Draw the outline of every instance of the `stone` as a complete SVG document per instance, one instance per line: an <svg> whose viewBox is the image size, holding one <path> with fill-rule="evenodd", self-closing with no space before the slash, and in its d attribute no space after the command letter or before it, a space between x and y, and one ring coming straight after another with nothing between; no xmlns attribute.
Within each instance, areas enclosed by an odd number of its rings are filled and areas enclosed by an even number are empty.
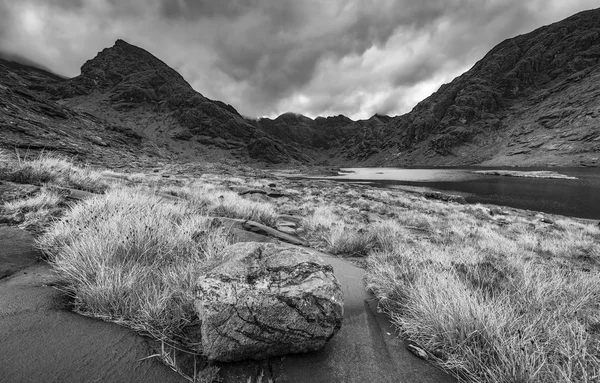
<svg viewBox="0 0 600 383"><path fill-rule="evenodd" d="M229 238L231 243L248 242L260 242L264 243L271 242L276 242L277 240L271 237L269 237L256 233L251 232L241 229L233 227L229 231Z"/></svg>
<svg viewBox="0 0 600 383"><path fill-rule="evenodd" d="M489 209L489 213L491 216L502 215L507 215L507 213L499 208L498 207L494 207Z"/></svg>
<svg viewBox="0 0 600 383"><path fill-rule="evenodd" d="M302 248L270 244L248 242L234 244L225 249L223 255L224 261L210 269L198 280L195 307L200 323L201 345L199 350L210 360L225 362L253 359L259 360L274 356L320 350L341 328L343 313L343 293L330 265L317 255Z"/></svg>
<svg viewBox="0 0 600 383"><path fill-rule="evenodd" d="M243 227L245 230L267 236L270 236L282 241L301 246L308 246L309 244L304 240L294 235L288 234L256 222L247 220L243 222Z"/></svg>
<svg viewBox="0 0 600 383"><path fill-rule="evenodd" d="M453 202L461 204L465 204L467 203L466 199L462 196L458 195L451 195L438 192L426 192L422 194L425 198L438 200L446 202Z"/></svg>
<svg viewBox="0 0 600 383"><path fill-rule="evenodd" d="M253 221L223 217L211 217L214 227L223 227L231 236L233 242L270 242L281 241L300 246L308 246L307 242L296 235L284 232Z"/></svg>
<svg viewBox="0 0 600 383"><path fill-rule="evenodd" d="M426 351L420 347L415 344L412 344L412 343L407 345L407 349L413 354L418 357L424 360L428 360L430 358L429 357Z"/></svg>

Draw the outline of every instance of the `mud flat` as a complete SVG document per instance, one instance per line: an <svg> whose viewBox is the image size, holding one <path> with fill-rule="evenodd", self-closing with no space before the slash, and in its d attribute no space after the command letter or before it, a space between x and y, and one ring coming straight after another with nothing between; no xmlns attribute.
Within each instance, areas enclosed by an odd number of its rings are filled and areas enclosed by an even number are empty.
<svg viewBox="0 0 600 383"><path fill-rule="evenodd" d="M70 311L69 298L55 287L55 277L49 265L38 261L32 238L28 233L14 228L0 228L1 268L11 275L0 280L0 381L7 382L186 382L181 376L170 369L156 358L146 358L155 352L147 339L121 326L76 314Z"/></svg>

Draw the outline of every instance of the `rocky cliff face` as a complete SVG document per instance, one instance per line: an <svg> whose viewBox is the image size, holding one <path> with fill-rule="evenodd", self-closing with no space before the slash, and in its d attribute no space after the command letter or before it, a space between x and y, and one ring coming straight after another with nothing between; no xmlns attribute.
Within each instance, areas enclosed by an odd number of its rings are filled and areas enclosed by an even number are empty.
<svg viewBox="0 0 600 383"><path fill-rule="evenodd" d="M285 114L273 120L261 119L255 125L285 141L327 151L330 161L345 164L380 165L461 165L470 164L530 166L560 165L567 166L600 166L600 108L600 92L596 91L600 83L600 9L583 12L562 21L500 43L469 70L418 104L410 113L398 117L377 116L361 121L353 121L343 116L313 119L293 114Z"/></svg>
<svg viewBox="0 0 600 383"><path fill-rule="evenodd" d="M116 125L124 126L155 142L163 142L169 151L193 157L199 152L214 151L215 156L232 156L244 159L249 156L258 161L275 162L306 161L311 160L292 147L274 137L270 137L247 121L231 106L219 101L210 100L194 90L181 75L148 52L119 39L113 47L105 49L82 66L81 75L48 88L48 92L53 98L63 100L67 105L88 111L105 119Z"/></svg>
<svg viewBox="0 0 600 383"><path fill-rule="evenodd" d="M65 79L44 70L10 59L0 59L0 145L9 150L17 149L25 156L28 151L51 150L60 152L92 162L113 163L125 161L133 163L143 157L148 158L153 155L151 150L147 150L141 142L141 137L133 131L124 129L119 131L101 119L82 111L78 111L51 100L44 91L65 81Z"/></svg>
<svg viewBox="0 0 600 383"><path fill-rule="evenodd" d="M599 97L598 87L600 78L600 10L592 10L577 14L565 20L505 41L494 48L469 71L447 84L419 104L408 114L395 118L381 134L391 137L386 147L367 159L373 162L399 164L461 164L478 163L500 165L598 165L600 156Z"/></svg>

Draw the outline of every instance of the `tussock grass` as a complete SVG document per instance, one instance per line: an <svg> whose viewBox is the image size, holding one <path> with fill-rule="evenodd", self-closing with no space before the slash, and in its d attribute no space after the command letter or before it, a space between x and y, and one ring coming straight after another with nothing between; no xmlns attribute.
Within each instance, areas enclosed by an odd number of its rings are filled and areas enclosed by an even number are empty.
<svg viewBox="0 0 600 383"><path fill-rule="evenodd" d="M375 237L371 231L359 229L358 231L353 231L347 230L345 226L338 226L331 231L327 239L327 251L335 255L355 257L363 257L367 256L374 246Z"/></svg>
<svg viewBox="0 0 600 383"><path fill-rule="evenodd" d="M371 251L391 248L393 239L397 236L403 236L404 229L396 221L388 220L366 225L359 225L355 223L346 222L341 214L336 213L334 208L324 205L318 205L302 222L302 226L306 233L306 236L314 246L335 255L350 257L366 257Z"/></svg>
<svg viewBox="0 0 600 383"><path fill-rule="evenodd" d="M80 313L113 321L152 335L156 338L171 341L177 339L183 327L191 320L194 286L204 264L209 260L217 258L220 251L227 243L226 233L217 228L211 227L206 217L198 213L187 204L178 204L166 201L138 190L121 188L109 191L106 195L95 197L75 206L41 238L38 242L64 284L64 288L74 297L76 310Z"/></svg>
<svg viewBox="0 0 600 383"><path fill-rule="evenodd" d="M440 230L438 236L429 241L397 241L393 247L371 253L368 262L367 284L376 294L398 328L410 338L438 357L437 361L441 366L475 382L594 382L600 379L600 281L597 271L579 267L572 262L578 250L572 244L579 243L592 253L598 250L586 235L596 235L596 230L590 225L584 230L571 232L581 225L563 223L564 231L538 231L513 229L517 232L506 233L480 222L478 227L450 225L454 230ZM461 223L461 213L454 213L455 224ZM468 216L462 216L462 222L469 222ZM570 263L555 264L568 258ZM556 246L562 240L565 246ZM571 236L575 238L570 242L566 239Z"/></svg>
<svg viewBox="0 0 600 383"><path fill-rule="evenodd" d="M565 218L548 225L532 214L507 210L507 215L491 215L484 205L462 205L427 200L417 195L369 188L337 186L315 195L307 188L296 203L305 216L303 226L311 245L341 256L367 256L367 285L380 299L381 304L399 330L426 350L437 364L470 382L600 382L600 250L600 230L598 226Z"/></svg>
<svg viewBox="0 0 600 383"><path fill-rule="evenodd" d="M48 188L42 188L39 193L31 197L8 202L5 202L3 206L5 212L9 214L32 212L56 207L64 201L64 197L60 194Z"/></svg>
<svg viewBox="0 0 600 383"><path fill-rule="evenodd" d="M196 183L186 187L179 187L169 186L160 190L164 192L188 200L195 209L209 215L249 220L255 221L270 226L274 226L276 222L278 214L275 208L272 204L265 202L252 201L240 196L235 192L223 189L210 184L200 183Z"/></svg>
<svg viewBox="0 0 600 383"><path fill-rule="evenodd" d="M36 194L30 197L6 202L2 205L1 211L4 216L11 216L18 222L18 226L29 231L35 235L41 234L46 228L50 226L57 217L60 216L65 205L65 199L63 195L51 188L44 187Z"/></svg>
<svg viewBox="0 0 600 383"><path fill-rule="evenodd" d="M61 186L93 192L97 193L102 192L108 189L108 185L102 178L101 173L88 167L82 167L76 166L71 162L57 155L45 152L40 153L38 156L32 159L22 158L19 155L13 156L4 151L0 153L0 179L8 180L12 182L34 184L39 185L49 183Z"/></svg>

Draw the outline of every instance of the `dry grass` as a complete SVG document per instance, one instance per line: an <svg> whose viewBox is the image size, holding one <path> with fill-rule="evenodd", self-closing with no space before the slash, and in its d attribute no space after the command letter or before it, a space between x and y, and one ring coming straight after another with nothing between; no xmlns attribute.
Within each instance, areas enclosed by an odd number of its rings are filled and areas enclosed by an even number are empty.
<svg viewBox="0 0 600 383"><path fill-rule="evenodd" d="M490 215L486 207L427 200L416 195L355 185L323 184L322 188L295 186L290 198L267 202L250 201L227 189L228 185L264 185L267 181L239 176L222 177L207 175L200 181L183 185L147 185L146 190L116 189L73 208L39 243L76 299L76 307L80 312L121 323L164 340L177 339L181 329L190 320L191 290L208 259L219 258L219 249L227 243L223 233L210 226L206 216L222 216L252 220L274 226L278 211L303 216L304 234L312 246L342 256L363 256L368 260L367 283L400 331L427 350L437 364L470 382L600 382L600 228L570 219L556 219L554 224L543 223L532 215L511 211L506 216ZM152 196L154 190L179 197L181 201L175 202ZM41 200L30 206L44 205Z"/></svg>
<svg viewBox="0 0 600 383"><path fill-rule="evenodd" d="M56 207L64 201L64 197L60 194L48 188L42 188L39 193L31 197L8 202L4 203L3 207L5 212L9 214L22 213L26 213L50 209Z"/></svg>
<svg viewBox="0 0 600 383"><path fill-rule="evenodd" d="M25 229L36 235L40 234L53 223L54 220L61 215L65 205L65 196L51 188L44 187L36 194L30 197L11 201L4 203L1 209L2 215L13 218L18 224L20 228Z"/></svg>
<svg viewBox="0 0 600 383"><path fill-rule="evenodd" d="M272 204L266 202L252 201L240 196L235 192L217 187L211 184L201 183L195 183L189 186L183 187L170 186L162 188L161 191L184 199L189 201L194 208L209 215L249 220L255 221L270 226L274 226L276 222L278 214L275 208Z"/></svg>
<svg viewBox="0 0 600 383"><path fill-rule="evenodd" d="M310 245L341 256L367 256L367 285L381 299L381 303L400 331L427 350L435 362L447 370L471 382L600 382L600 247L600 227L568 219L557 219L554 224L543 223L535 216L512 210L505 215L490 215L488 208L480 205L462 205L424 199L417 195L355 186L335 186L315 192L308 188L301 190L300 197L282 208L292 210L296 206L305 217L303 224Z"/></svg>
<svg viewBox="0 0 600 383"><path fill-rule="evenodd" d="M207 260L217 257L219 252L227 243L226 235L217 228L211 227L205 216L197 213L186 204L175 204L133 189L115 189L102 196L96 197L73 207L54 227L39 240L39 244L63 282L66 290L75 297L75 308L80 313L113 321L152 335L156 338L171 341L177 339L181 330L191 319L194 287L203 265Z"/></svg>
<svg viewBox="0 0 600 383"><path fill-rule="evenodd" d="M71 162L57 155L45 152L43 152L34 158L21 158L18 154L13 156L4 151L0 152L0 179L21 183L40 185L48 183L66 187L98 193L102 192L108 189L108 185L103 179L101 173L88 167L84 167L76 166Z"/></svg>
<svg viewBox="0 0 600 383"><path fill-rule="evenodd" d="M600 231L592 226L567 221L561 222L561 229L545 227L533 228L529 224L517 223L508 229L481 222L465 212L447 212L446 219L435 223L431 239L423 241L396 241L394 247L372 253L368 261L367 286L374 291L399 329L411 339L439 358L437 362L443 367L473 382L594 382L600 379L600 281L597 267L599 246L597 240ZM583 253L591 257L581 263Z"/></svg>

